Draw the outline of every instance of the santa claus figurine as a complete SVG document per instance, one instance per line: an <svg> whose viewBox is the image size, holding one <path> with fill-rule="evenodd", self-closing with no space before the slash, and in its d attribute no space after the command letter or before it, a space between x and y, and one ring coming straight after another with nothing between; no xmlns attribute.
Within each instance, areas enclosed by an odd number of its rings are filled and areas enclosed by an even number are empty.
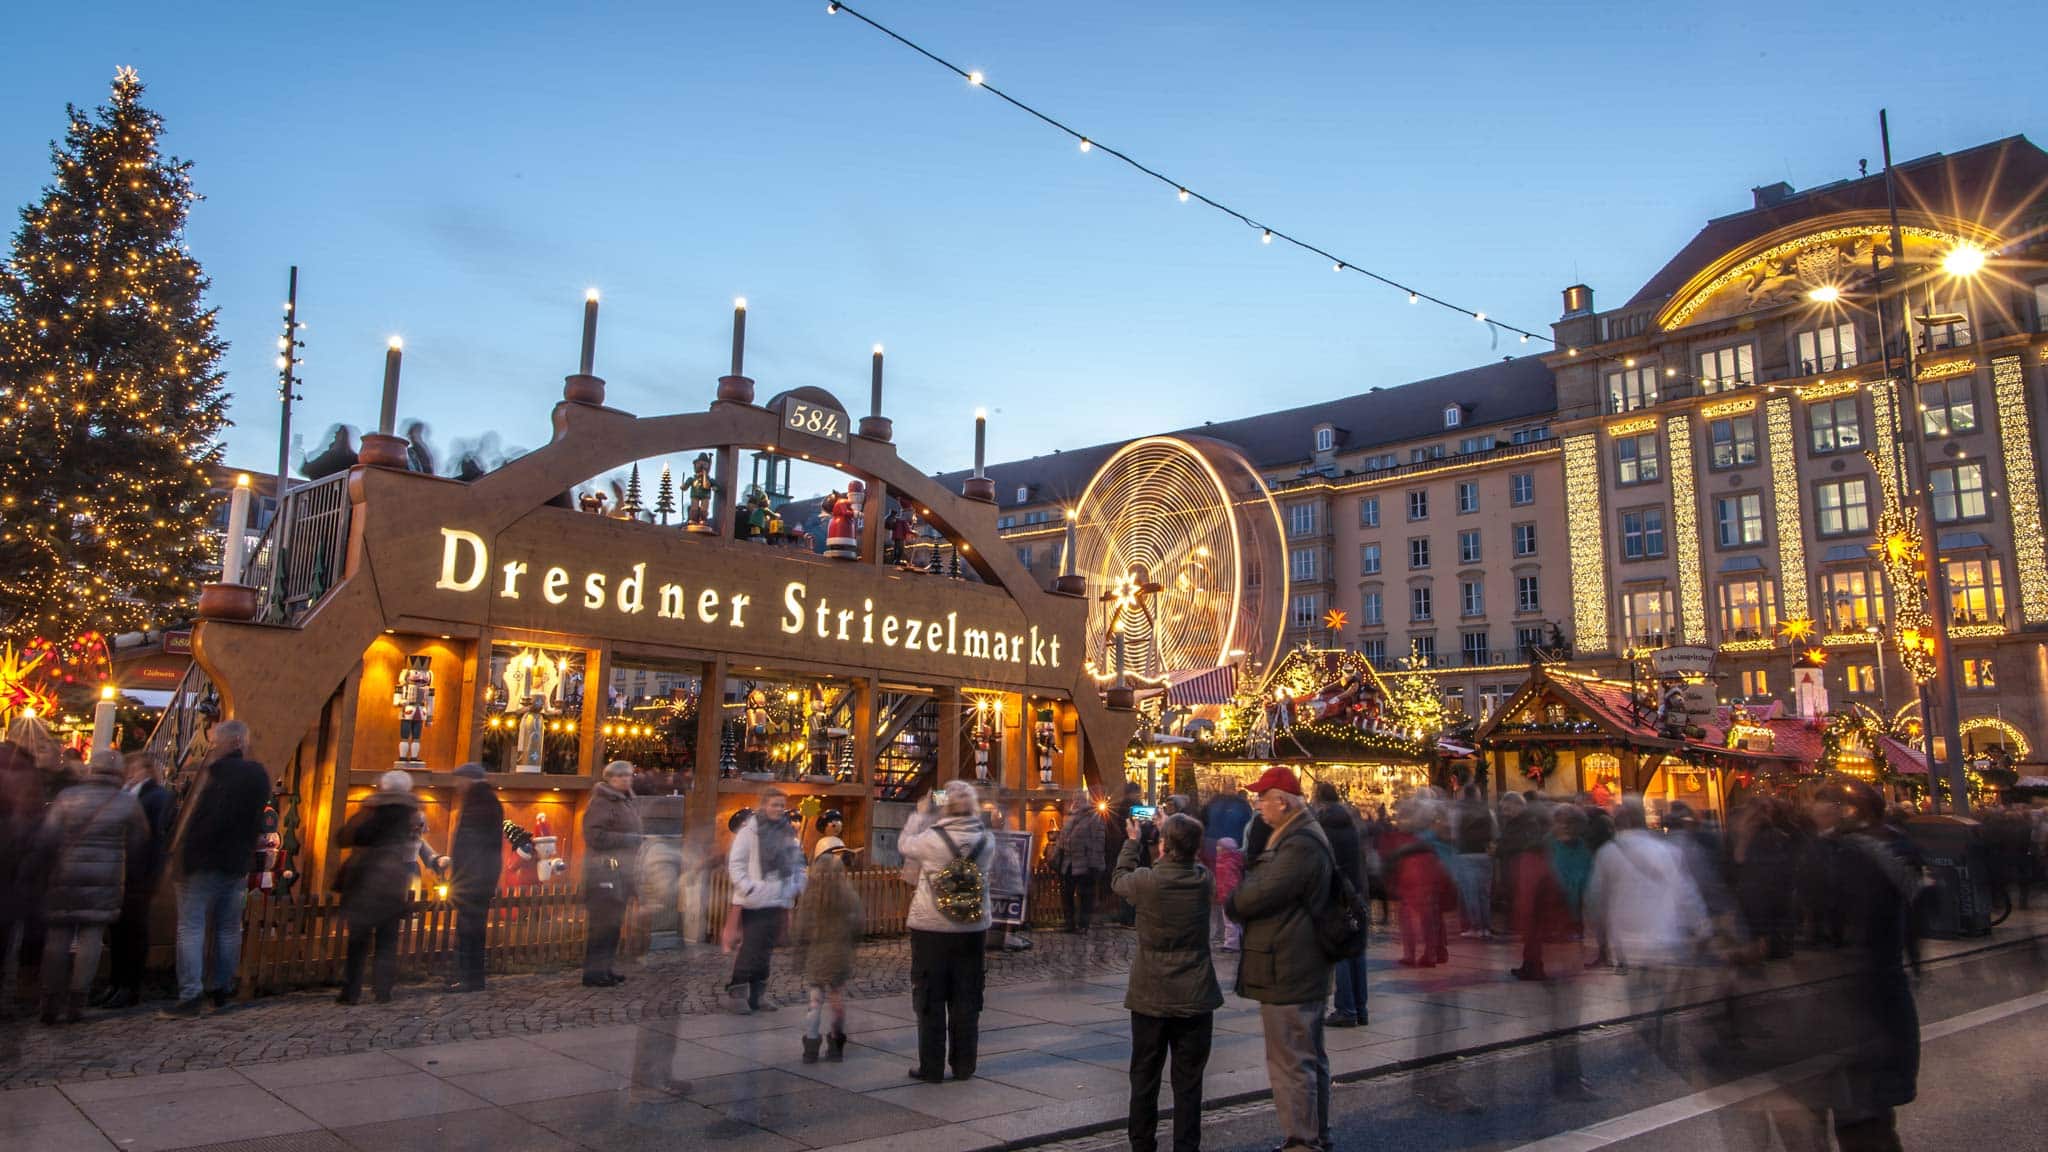
<svg viewBox="0 0 2048 1152"><path fill-rule="evenodd" d="M825 498L823 507L828 519L824 556L844 560L857 560L859 556L859 530L858 519L865 487L860 480L852 480L844 492L833 492Z"/></svg>

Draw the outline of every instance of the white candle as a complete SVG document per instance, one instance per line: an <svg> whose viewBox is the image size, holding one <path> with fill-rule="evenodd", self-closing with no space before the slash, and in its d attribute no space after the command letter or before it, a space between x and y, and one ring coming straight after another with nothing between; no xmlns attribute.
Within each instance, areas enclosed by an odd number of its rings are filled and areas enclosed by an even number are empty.
<svg viewBox="0 0 2048 1152"><path fill-rule="evenodd" d="M227 529L223 541L222 584L240 584L243 577L251 495L250 478L247 474L239 474L231 493Z"/></svg>
<svg viewBox="0 0 2048 1152"><path fill-rule="evenodd" d="M95 708L91 751L95 754L112 748L117 691L111 684L102 687L99 700Z"/></svg>
<svg viewBox="0 0 2048 1152"><path fill-rule="evenodd" d="M975 417L974 478L979 479L984 478L987 415L985 409L976 409Z"/></svg>
<svg viewBox="0 0 2048 1152"><path fill-rule="evenodd" d="M402 356L402 340L394 335L388 342L378 429L380 434L388 436L393 434L395 429L395 417Z"/></svg>
<svg viewBox="0 0 2048 1152"><path fill-rule="evenodd" d="M884 349L880 343L873 346L871 377L871 416L880 417L882 412L883 365Z"/></svg>
<svg viewBox="0 0 2048 1152"><path fill-rule="evenodd" d="M730 376L738 377L743 375L743 365L747 302L744 297L735 298L731 355Z"/></svg>
<svg viewBox="0 0 2048 1152"><path fill-rule="evenodd" d="M583 322L581 349L579 364L579 374L588 376L593 373L599 294L598 289L592 288L587 291Z"/></svg>

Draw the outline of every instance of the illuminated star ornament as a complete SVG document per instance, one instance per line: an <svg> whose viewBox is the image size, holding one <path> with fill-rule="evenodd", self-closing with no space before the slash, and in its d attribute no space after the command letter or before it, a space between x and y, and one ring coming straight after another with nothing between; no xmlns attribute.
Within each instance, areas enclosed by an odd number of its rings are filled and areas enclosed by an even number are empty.
<svg viewBox="0 0 2048 1152"><path fill-rule="evenodd" d="M30 679L43 663L45 655L38 653L18 652L11 643L0 647L0 723L10 722L18 715L51 716L59 709L56 698L41 680Z"/></svg>
<svg viewBox="0 0 2048 1152"><path fill-rule="evenodd" d="M1323 621L1327 630L1341 632L1346 626L1348 622L1348 614L1341 609L1333 608L1325 613Z"/></svg>
<svg viewBox="0 0 2048 1152"><path fill-rule="evenodd" d="M1789 641L1806 641L1812 637L1815 627L1815 620L1809 617L1799 617L1785 620L1781 626L1781 635Z"/></svg>

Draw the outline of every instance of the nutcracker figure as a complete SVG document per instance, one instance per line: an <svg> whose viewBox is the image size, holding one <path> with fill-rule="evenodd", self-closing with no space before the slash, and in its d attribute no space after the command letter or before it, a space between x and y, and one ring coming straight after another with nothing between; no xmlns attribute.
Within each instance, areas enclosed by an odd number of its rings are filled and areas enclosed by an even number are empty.
<svg viewBox="0 0 2048 1152"><path fill-rule="evenodd" d="M756 685L748 690L743 707L743 735L742 746L745 766L741 777L766 778L771 718L766 692Z"/></svg>
<svg viewBox="0 0 2048 1152"><path fill-rule="evenodd" d="M434 691L430 657L423 655L410 656L394 687L393 704L399 716L399 761L404 764L417 764L422 762L420 751L424 727L433 719Z"/></svg>
<svg viewBox="0 0 2048 1152"><path fill-rule="evenodd" d="M1034 742L1037 752L1038 770L1041 786L1050 787L1054 782L1054 771L1055 759L1060 749L1058 741L1054 709L1049 705L1042 705L1034 712Z"/></svg>
<svg viewBox="0 0 2048 1152"><path fill-rule="evenodd" d="M687 532L708 533L716 531L710 521L710 512L713 496L720 488L711 475L712 457L707 453L702 453L695 458L692 475L684 486L687 497Z"/></svg>
<svg viewBox="0 0 2048 1152"><path fill-rule="evenodd" d="M985 786L991 782L990 771L991 750L999 734L1000 713L995 701L986 696L978 696L976 700L972 735L977 782Z"/></svg>
<svg viewBox="0 0 2048 1152"><path fill-rule="evenodd" d="M832 492L823 501L823 509L828 518L824 555L828 558L856 561L859 557L859 516L864 495L864 486L860 480L852 480L844 492Z"/></svg>

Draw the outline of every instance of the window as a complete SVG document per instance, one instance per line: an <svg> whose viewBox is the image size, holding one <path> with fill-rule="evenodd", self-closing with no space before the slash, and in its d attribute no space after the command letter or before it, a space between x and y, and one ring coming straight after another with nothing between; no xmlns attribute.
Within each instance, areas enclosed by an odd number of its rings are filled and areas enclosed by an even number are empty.
<svg viewBox="0 0 2048 1152"><path fill-rule="evenodd" d="M1750 640L1767 638L1775 627L1774 583L1760 576L1726 582L1719 587L1720 623L1723 640Z"/></svg>
<svg viewBox="0 0 2048 1152"><path fill-rule="evenodd" d="M1534 494L1533 473L1511 473L1510 480L1510 501L1512 505L1520 506L1534 503Z"/></svg>
<svg viewBox="0 0 2048 1152"><path fill-rule="evenodd" d="M1444 427L1448 429L1460 427L1462 423L1463 410L1461 405L1454 404L1446 406L1443 412Z"/></svg>
<svg viewBox="0 0 2048 1152"><path fill-rule="evenodd" d="M1620 519L1623 559L1628 560L1659 558L1665 555L1665 515L1662 507L1623 510Z"/></svg>
<svg viewBox="0 0 2048 1152"><path fill-rule="evenodd" d="M1019 486L1016 490L1015 501L1013 502L1020 504L1028 502L1030 498L1030 490L1029 486Z"/></svg>
<svg viewBox="0 0 2048 1152"><path fill-rule="evenodd" d="M1524 522L1512 525L1513 553L1517 558L1536 555L1537 545L1536 524L1532 522Z"/></svg>
<svg viewBox="0 0 2048 1152"><path fill-rule="evenodd" d="M1019 563L1027 572L1033 568L1033 549L1029 547L1017 547L1015 551Z"/></svg>
<svg viewBox="0 0 2048 1152"><path fill-rule="evenodd" d="M1013 514L1004 516L999 516L997 522L997 527L999 531L1011 529L1016 526L1016 518Z"/></svg>
<svg viewBox="0 0 2048 1152"><path fill-rule="evenodd" d="M1770 696L1767 671L1761 668L1743 670L1741 674L1741 684L1743 696L1751 698Z"/></svg>
<svg viewBox="0 0 2048 1152"><path fill-rule="evenodd" d="M1655 433L1622 437L1615 442L1618 484L1629 485L1657 481L1660 475L1659 438Z"/></svg>
<svg viewBox="0 0 2048 1152"><path fill-rule="evenodd" d="M1361 624L1368 626L1380 626L1383 622L1383 593L1378 590L1370 590L1363 593L1361 607Z"/></svg>
<svg viewBox="0 0 2048 1152"><path fill-rule="evenodd" d="M1800 375L1811 375L1851 367L1858 363L1856 335L1853 323L1843 323L1798 333L1795 338L1795 356Z"/></svg>
<svg viewBox="0 0 2048 1152"><path fill-rule="evenodd" d="M1919 332L1918 345L1920 351L1925 352L1965 346L1972 342L1972 333L1960 286L1951 286L1949 290L1958 294L1945 300L1937 300L1933 287L1929 288L1920 313L1910 317L1913 327Z"/></svg>
<svg viewBox="0 0 2048 1152"><path fill-rule="evenodd" d="M1411 589L1411 619L1415 621L1428 621L1433 619L1432 588L1427 585L1417 585Z"/></svg>
<svg viewBox="0 0 2048 1152"><path fill-rule="evenodd" d="M1476 513L1479 509L1479 490L1476 482L1458 482L1456 489L1456 501L1457 511L1461 514Z"/></svg>
<svg viewBox="0 0 2048 1152"><path fill-rule="evenodd" d="M1517 445L1548 440L1550 436L1550 429L1545 425L1516 429L1511 433L1511 442Z"/></svg>
<svg viewBox="0 0 2048 1152"><path fill-rule="evenodd" d="M1411 538L1408 543L1409 553L1409 566L1411 570L1430 568L1430 542L1428 537Z"/></svg>
<svg viewBox="0 0 2048 1152"><path fill-rule="evenodd" d="M1940 524L1984 517L1987 513L1982 462L1965 462L1953 465L1935 466L1927 469L1932 499L1934 520Z"/></svg>
<svg viewBox="0 0 2048 1152"><path fill-rule="evenodd" d="M1716 503L1719 546L1729 548L1762 543L1764 538L1761 505L1761 495L1757 493L1747 493L1739 495L1717 498Z"/></svg>
<svg viewBox="0 0 2048 1152"><path fill-rule="evenodd" d="M1441 698L1444 709L1449 716L1456 718L1465 716L1465 689L1461 686L1444 688L1441 692Z"/></svg>
<svg viewBox="0 0 2048 1152"><path fill-rule="evenodd" d="M1397 456L1392 453L1369 455L1364 462L1364 468L1368 471L1375 471L1391 469L1397 467L1399 462Z"/></svg>
<svg viewBox="0 0 2048 1152"><path fill-rule="evenodd" d="M1445 455L1445 449L1442 444L1410 449L1410 464L1416 464L1443 459Z"/></svg>
<svg viewBox="0 0 2048 1152"><path fill-rule="evenodd" d="M1989 558L1947 560L1945 566L1949 597L1951 624L2003 624L2004 610L2001 574L1997 561Z"/></svg>
<svg viewBox="0 0 2048 1152"><path fill-rule="evenodd" d="M1868 695L1876 693L1876 674L1875 666L1870 664L1849 664L1844 666L1846 689L1851 694Z"/></svg>
<svg viewBox="0 0 2048 1152"><path fill-rule="evenodd" d="M1818 533L1824 537L1869 532L1868 482L1864 477L1823 483L1816 488L1816 512Z"/></svg>
<svg viewBox="0 0 2048 1152"><path fill-rule="evenodd" d="M1052 519L1054 511L1047 509L1038 509L1026 513L1023 518L1023 525L1030 526L1046 523Z"/></svg>
<svg viewBox="0 0 2048 1152"><path fill-rule="evenodd" d="M1293 596L1291 608L1291 625L1298 628L1312 628L1319 624L1321 616L1321 596L1316 593L1305 593Z"/></svg>
<svg viewBox="0 0 2048 1152"><path fill-rule="evenodd" d="M1657 648L1666 646L1666 639L1674 623L1669 590L1658 588L1627 592L1622 596L1624 619L1624 640L1630 647L1645 648Z"/></svg>
<svg viewBox="0 0 2048 1152"><path fill-rule="evenodd" d="M1755 382L1753 345L1744 344L1700 353L1698 357L1698 376L1703 392L1709 394L1749 385Z"/></svg>
<svg viewBox="0 0 2048 1152"><path fill-rule="evenodd" d="M1381 570L1381 545L1377 543L1361 545L1360 556L1360 565L1361 575L1369 575L1378 574Z"/></svg>
<svg viewBox="0 0 2048 1152"><path fill-rule="evenodd" d="M1331 452L1334 447L1334 429L1327 427L1320 427L1315 430L1314 437L1315 452Z"/></svg>
<svg viewBox="0 0 2048 1152"><path fill-rule="evenodd" d="M1544 649L1547 637L1545 628L1541 625L1517 627L1515 631L1518 657L1524 660L1530 659L1539 651Z"/></svg>
<svg viewBox="0 0 2048 1152"><path fill-rule="evenodd" d="M1965 376L1922 384L1919 393L1923 409L1922 414L1924 433L1929 436L1943 436L1974 431L1978 426L1972 379Z"/></svg>
<svg viewBox="0 0 2048 1152"><path fill-rule="evenodd" d="M1376 528L1380 524L1379 501L1377 496L1360 498L1358 506L1359 512L1359 527Z"/></svg>
<svg viewBox="0 0 2048 1152"><path fill-rule="evenodd" d="M1315 582L1318 578L1318 550L1314 548L1293 549L1290 556L1290 578L1297 582Z"/></svg>
<svg viewBox="0 0 2048 1152"><path fill-rule="evenodd" d="M1482 667L1489 663L1490 649L1490 638L1488 632L1466 632L1461 636L1462 651L1461 649L1462 663L1468 667ZM1458 702L1462 705L1463 689L1448 690L1455 691L1459 698Z"/></svg>
<svg viewBox="0 0 2048 1152"><path fill-rule="evenodd" d="M1721 469L1755 463L1757 459L1757 435L1754 414L1738 416L1714 420L1709 423L1710 437L1712 445L1711 467Z"/></svg>
<svg viewBox="0 0 2048 1152"><path fill-rule="evenodd" d="M1386 664L1385 638L1363 638L1358 643L1358 649L1362 657L1375 668L1384 668Z"/></svg>
<svg viewBox="0 0 2048 1152"><path fill-rule="evenodd" d="M1407 517L1409 521L1418 521L1427 519L1429 514L1428 490L1412 490L1407 493Z"/></svg>
<svg viewBox="0 0 2048 1152"><path fill-rule="evenodd" d="M1434 667L1437 661L1435 637L1434 633L1411 634L1410 641L1410 666L1423 668Z"/></svg>
<svg viewBox="0 0 2048 1152"><path fill-rule="evenodd" d="M1655 367L1631 367L1620 371L1607 373L1606 379L1609 413L1617 413L1655 406L1659 401L1658 390L1659 386L1658 373Z"/></svg>
<svg viewBox="0 0 2048 1152"><path fill-rule="evenodd" d="M1481 535L1478 529L1460 531L1458 539L1460 563L1471 564L1481 562Z"/></svg>
<svg viewBox="0 0 2048 1152"><path fill-rule="evenodd" d="M1459 455L1469 455L1489 451L1496 447L1496 440L1491 434L1464 438L1459 441Z"/></svg>
<svg viewBox="0 0 2048 1152"><path fill-rule="evenodd" d="M1879 583L1871 569L1851 568L1825 572L1823 586L1830 631L1838 634L1863 632L1873 626L1883 626L1884 613Z"/></svg>
<svg viewBox="0 0 2048 1152"><path fill-rule="evenodd" d="M1974 690L1991 690L1997 687L1994 664L1991 658L1977 658L1971 657L1962 659L1962 688Z"/></svg>
<svg viewBox="0 0 2048 1152"><path fill-rule="evenodd" d="M1540 611L1540 594L1539 575L1530 573L1516 576L1517 600L1517 611L1525 613Z"/></svg>
<svg viewBox="0 0 2048 1152"><path fill-rule="evenodd" d="M1808 409L1811 451L1817 455L1862 448L1859 411L1855 397L1841 397L1812 404Z"/></svg>
<svg viewBox="0 0 2048 1152"><path fill-rule="evenodd" d="M1461 615L1468 617L1481 616L1485 615L1483 582L1476 580L1467 580L1460 583Z"/></svg>

